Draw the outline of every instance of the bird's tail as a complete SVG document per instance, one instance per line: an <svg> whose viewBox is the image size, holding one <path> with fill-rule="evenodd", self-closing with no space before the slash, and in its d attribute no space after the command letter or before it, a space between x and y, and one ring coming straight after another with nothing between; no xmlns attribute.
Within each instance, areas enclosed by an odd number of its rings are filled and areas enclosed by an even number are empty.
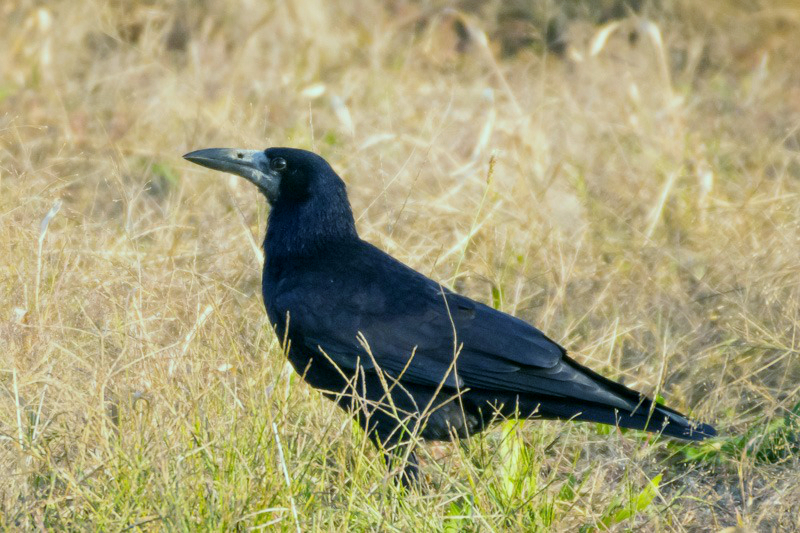
<svg viewBox="0 0 800 533"><path fill-rule="evenodd" d="M651 401L645 398L634 412L627 412L617 408L588 402L573 402L558 398L550 399L539 398L537 402L537 408L533 414L537 417L549 419L579 420L596 422L626 428L642 430L659 433L680 439L698 441L713 437L717 434L715 428L710 425L693 421L678 412L657 404L654 409L650 411Z"/></svg>
<svg viewBox="0 0 800 533"><path fill-rule="evenodd" d="M588 378L597 388L597 393L582 395L582 398L558 397L539 397L534 400L537 404L532 406L532 415L542 418L582 420L659 433L680 439L698 441L716 436L717 432L713 426L694 421L679 412L657 403L635 391L604 377L581 365L566 356L565 362L584 379ZM617 401L607 401L611 396Z"/></svg>

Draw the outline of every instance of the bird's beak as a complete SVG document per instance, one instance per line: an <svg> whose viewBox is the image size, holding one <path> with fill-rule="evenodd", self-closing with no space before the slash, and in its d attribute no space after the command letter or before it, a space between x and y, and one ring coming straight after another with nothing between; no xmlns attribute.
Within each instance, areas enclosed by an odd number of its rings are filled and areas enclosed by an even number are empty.
<svg viewBox="0 0 800 533"><path fill-rule="evenodd" d="M267 158L263 151L238 149L218 148L196 150L183 156L186 160L205 167L237 175L242 177L253 183L261 189L271 204L277 197L279 189L280 176L269 170Z"/></svg>

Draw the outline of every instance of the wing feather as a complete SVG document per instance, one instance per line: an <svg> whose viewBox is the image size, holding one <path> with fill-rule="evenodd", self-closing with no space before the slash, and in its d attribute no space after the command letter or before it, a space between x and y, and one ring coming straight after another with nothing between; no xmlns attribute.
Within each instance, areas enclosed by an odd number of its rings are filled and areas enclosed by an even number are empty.
<svg viewBox="0 0 800 533"><path fill-rule="evenodd" d="M423 385L436 386L443 382L448 387L476 387L557 395L565 379L561 363L565 351L536 328L517 318L445 289L424 277L426 284L413 284L418 290L396 295L396 299L363 293L374 290L375 285L367 284L364 291L354 291L347 295L338 294L336 299L337 309L329 309L321 301L311 302L302 298L304 291L283 293L279 298L278 306L290 312L290 333L299 337L308 349L324 353L343 369L354 371L358 366L368 371L374 371L373 357L380 368L395 378ZM362 336L374 357L369 356L358 334Z"/></svg>

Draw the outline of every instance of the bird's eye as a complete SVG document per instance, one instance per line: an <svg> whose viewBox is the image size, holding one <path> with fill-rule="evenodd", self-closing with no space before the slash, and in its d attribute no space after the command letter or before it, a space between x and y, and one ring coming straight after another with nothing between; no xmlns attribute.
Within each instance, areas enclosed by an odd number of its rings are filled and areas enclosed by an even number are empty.
<svg viewBox="0 0 800 533"><path fill-rule="evenodd" d="M270 166L271 170L276 171L282 171L287 168L287 163L285 159L281 158L275 158L270 160Z"/></svg>

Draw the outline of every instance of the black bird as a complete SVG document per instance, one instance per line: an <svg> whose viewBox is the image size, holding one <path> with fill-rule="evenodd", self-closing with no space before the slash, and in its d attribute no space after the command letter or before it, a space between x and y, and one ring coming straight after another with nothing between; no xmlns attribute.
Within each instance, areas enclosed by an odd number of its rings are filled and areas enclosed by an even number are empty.
<svg viewBox="0 0 800 533"><path fill-rule="evenodd" d="M406 447L412 434L427 440L458 439L482 430L497 416L590 421L655 432L685 440L701 440L716 435L714 427L696 422L582 366L568 356L566 350L530 324L447 289L359 238L343 181L322 157L304 150L274 147L263 151L216 148L195 151L183 156L192 163L241 176L255 184L271 204L264 246L266 256L261 287L267 314L279 338L288 340L288 357L296 371L312 386L353 414L376 445L406 455L403 482L417 477L416 456Z"/></svg>

